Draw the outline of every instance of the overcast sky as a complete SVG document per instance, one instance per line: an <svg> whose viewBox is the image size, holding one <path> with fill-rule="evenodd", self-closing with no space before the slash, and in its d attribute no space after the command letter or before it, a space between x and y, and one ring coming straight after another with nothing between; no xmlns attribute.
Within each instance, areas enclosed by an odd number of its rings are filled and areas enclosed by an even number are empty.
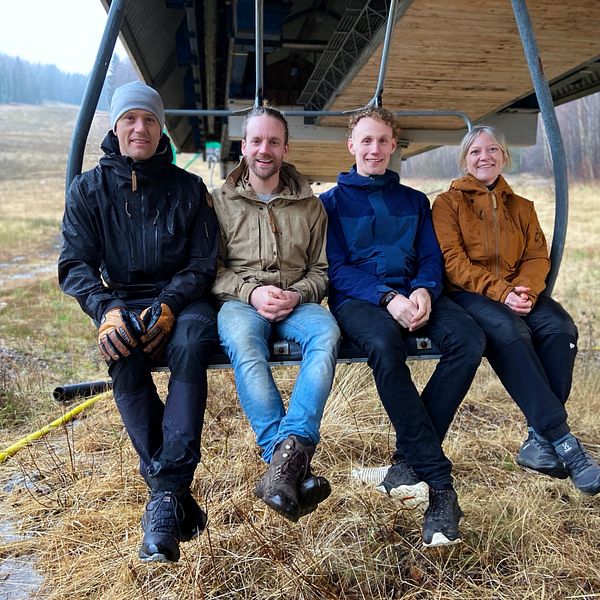
<svg viewBox="0 0 600 600"><path fill-rule="evenodd" d="M17 56L31 62L46 64L55 64L61 71L88 74L93 66L106 21L107 16L100 0L0 0L0 53ZM119 56L126 56L123 48L118 41L116 49Z"/></svg>

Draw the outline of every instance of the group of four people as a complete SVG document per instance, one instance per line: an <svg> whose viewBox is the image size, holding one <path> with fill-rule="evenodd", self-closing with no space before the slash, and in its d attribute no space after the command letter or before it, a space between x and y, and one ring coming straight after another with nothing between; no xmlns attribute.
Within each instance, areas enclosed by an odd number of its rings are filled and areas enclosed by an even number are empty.
<svg viewBox="0 0 600 600"><path fill-rule="evenodd" d="M174 166L169 138L163 133L164 107L156 90L136 81L116 89L110 107L111 129L102 143L103 155L97 167L75 178L67 193L59 271L61 289L73 296L98 327L98 346L112 377L115 402L140 460L140 471L151 493L141 520L144 534L138 556L144 561L178 561L179 543L191 539L206 527L206 515L189 491L200 456L200 441L207 396L207 364L219 341L231 359L239 399L268 466L254 492L270 507L293 522L310 513L332 492L328 480L310 470L324 409L333 381L340 333L366 353L381 401L396 432L396 445L391 465L379 489L401 500L425 492L429 504L423 522L423 543L429 547L459 542L461 511L453 484L451 463L441 445L456 411L469 388L484 352L503 384L526 416L530 432L517 457L518 464L560 478L570 477L579 490L593 495L600 491L600 468L570 432L564 407L570 391L578 333L568 313L542 292L549 267L546 244L531 202L515 195L501 175L510 158L501 134L488 127L475 127L463 140L460 163L466 174L435 200L432 212L426 195L400 184L397 174L387 169L400 131L391 112L370 106L352 115L347 143L356 165L338 177L336 186L316 199L307 178L285 161L289 144L286 119L275 108L255 107L244 120L241 163L230 173L220 191L210 195L201 179ZM291 340L301 345L303 360L286 408L268 365L272 338ZM407 363L407 336L427 335L442 355L422 394L415 388ZM161 361L170 368L167 398L160 401L150 370ZM329 310L321 304L327 295Z"/></svg>

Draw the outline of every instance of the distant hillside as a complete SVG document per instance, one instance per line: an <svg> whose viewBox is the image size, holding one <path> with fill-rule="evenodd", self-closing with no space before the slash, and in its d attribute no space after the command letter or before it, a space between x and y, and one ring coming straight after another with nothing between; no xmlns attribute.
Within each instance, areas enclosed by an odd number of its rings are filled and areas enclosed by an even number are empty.
<svg viewBox="0 0 600 600"><path fill-rule="evenodd" d="M0 53L0 104L14 103L38 105L47 102L60 102L79 106L82 101L88 79L87 75L68 73L59 70L55 65L32 63L23 59ZM98 106L99 110L107 110L112 89L123 83L138 79L129 59L122 60L116 54L112 59L105 85L102 92Z"/></svg>

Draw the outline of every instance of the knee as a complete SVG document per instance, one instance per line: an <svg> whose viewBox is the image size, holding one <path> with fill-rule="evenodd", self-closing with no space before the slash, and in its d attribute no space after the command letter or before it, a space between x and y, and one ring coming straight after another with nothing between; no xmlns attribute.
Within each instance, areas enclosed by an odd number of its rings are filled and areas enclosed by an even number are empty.
<svg viewBox="0 0 600 600"><path fill-rule="evenodd" d="M167 358L170 364L186 365L190 368L207 364L211 354L215 349L218 339L215 319L206 316L194 314L196 315L184 315L178 319L176 328L172 337L167 346Z"/></svg>

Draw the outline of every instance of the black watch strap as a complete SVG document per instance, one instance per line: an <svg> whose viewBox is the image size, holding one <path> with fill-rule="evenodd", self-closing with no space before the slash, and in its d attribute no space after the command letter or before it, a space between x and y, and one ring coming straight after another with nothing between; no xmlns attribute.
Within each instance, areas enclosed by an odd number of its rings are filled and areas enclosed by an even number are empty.
<svg viewBox="0 0 600 600"><path fill-rule="evenodd" d="M391 301L392 301L394 297L398 295L398 292L394 290L390 290L392 291L388 292L384 295L382 297L380 301L380 306L386 308Z"/></svg>

